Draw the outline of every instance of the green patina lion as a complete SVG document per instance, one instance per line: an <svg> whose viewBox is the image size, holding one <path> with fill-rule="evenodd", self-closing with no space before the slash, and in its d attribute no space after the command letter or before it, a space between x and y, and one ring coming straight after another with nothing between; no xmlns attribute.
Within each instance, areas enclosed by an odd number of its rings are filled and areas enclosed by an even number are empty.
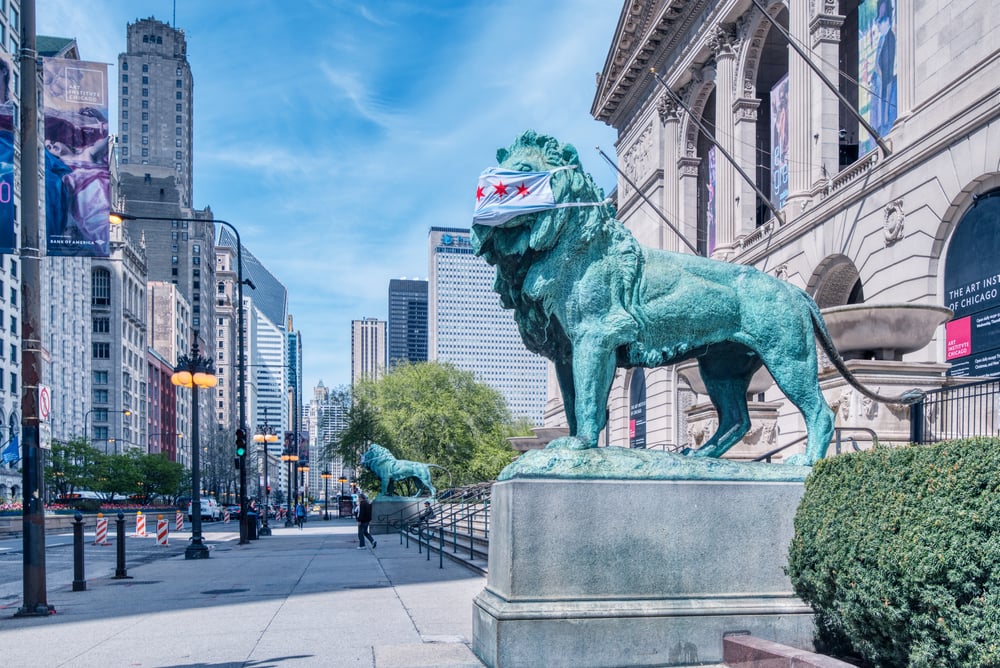
<svg viewBox="0 0 1000 668"><path fill-rule="evenodd" d="M874 394L853 378L834 347L815 302L801 289L749 266L643 247L615 217L611 204L554 209L520 215L497 226L472 225L472 242L475 252L497 268L494 288L505 308L512 309L526 347L554 362L571 436L554 441L549 447L594 448L606 423L606 407L616 367L658 367L696 358L705 385L719 416L718 430L693 456L719 457L738 442L751 426L745 395L754 372L765 364L777 384L805 418L809 438L805 453L790 459L789 463L813 463L825 456L834 428L834 415L819 389L815 338L846 380L864 394L882 402L910 403L921 396L914 391L893 399ZM551 175L551 186L556 203L603 201L603 192L582 169L576 149L551 137L527 131L511 146L496 153L501 168L525 172L543 172L572 165Z"/></svg>
<svg viewBox="0 0 1000 668"><path fill-rule="evenodd" d="M436 490L432 483L430 473L430 466L437 466L424 463L406 460L399 460L386 448L377 444L372 444L365 453L360 464L369 469L380 479L381 487L380 492L381 496L393 496L393 486L395 482L411 478L416 480L419 485L433 498L436 494Z"/></svg>

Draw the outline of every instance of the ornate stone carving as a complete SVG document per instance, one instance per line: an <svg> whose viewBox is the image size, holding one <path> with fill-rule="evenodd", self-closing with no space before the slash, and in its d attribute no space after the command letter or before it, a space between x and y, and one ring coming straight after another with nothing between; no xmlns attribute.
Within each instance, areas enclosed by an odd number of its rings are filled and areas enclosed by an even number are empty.
<svg viewBox="0 0 1000 668"><path fill-rule="evenodd" d="M789 269L787 263L784 263L775 268L774 273L775 277L780 280L787 281L789 274Z"/></svg>
<svg viewBox="0 0 1000 668"><path fill-rule="evenodd" d="M665 124L671 121L679 121L680 115L680 107L670 96L665 93L657 100L657 109L661 123Z"/></svg>
<svg viewBox="0 0 1000 668"><path fill-rule="evenodd" d="M760 100L752 98L740 98L734 104L733 110L734 112L734 119L736 122L743 121L756 121L758 116L758 109L760 104Z"/></svg>
<svg viewBox="0 0 1000 668"><path fill-rule="evenodd" d="M635 141L623 154L621 160L623 170L633 182L638 184L648 171L650 166L651 144L653 130L651 122L644 128ZM621 187L623 196L628 196L632 189L626 181Z"/></svg>
<svg viewBox="0 0 1000 668"><path fill-rule="evenodd" d="M885 246L889 247L902 239L904 235L904 230L905 214L903 210L903 199L897 199L886 205L884 212L883 234L884 233Z"/></svg>
<svg viewBox="0 0 1000 668"><path fill-rule="evenodd" d="M719 24L708 37L707 44L710 50L716 58L731 57L735 56L739 46L739 38L734 24Z"/></svg>

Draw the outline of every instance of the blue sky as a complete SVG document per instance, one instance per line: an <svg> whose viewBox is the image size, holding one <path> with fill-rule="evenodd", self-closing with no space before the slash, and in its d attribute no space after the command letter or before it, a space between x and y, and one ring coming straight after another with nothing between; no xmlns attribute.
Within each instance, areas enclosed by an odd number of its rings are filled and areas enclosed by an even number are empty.
<svg viewBox="0 0 1000 668"><path fill-rule="evenodd" d="M608 192L615 184L615 174L594 149L598 145L612 155L615 131L590 117L596 74L602 70L622 5L614 0L510 0L498 3L421 0L353 1L177 0L175 25L185 31L194 83L194 204L238 226L245 245L289 288L289 308L304 343L304 387L307 397L320 378L330 387L350 381L350 320L366 317L386 318L388 280L427 276L427 236L430 226L469 227L478 173L495 163L495 152L529 127L577 145L584 166ZM151 16L171 23L175 4L169 0L42 0L37 7L38 34L77 38L82 59L114 63L125 48L127 23Z"/></svg>

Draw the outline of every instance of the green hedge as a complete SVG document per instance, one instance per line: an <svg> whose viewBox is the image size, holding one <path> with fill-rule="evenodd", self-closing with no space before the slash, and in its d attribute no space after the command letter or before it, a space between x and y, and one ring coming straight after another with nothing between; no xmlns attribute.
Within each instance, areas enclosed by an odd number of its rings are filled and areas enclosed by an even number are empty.
<svg viewBox="0 0 1000 668"><path fill-rule="evenodd" d="M788 571L797 594L817 611L818 647L830 653L859 655L875 666L1000 666L1000 440L979 438L924 446L881 448L819 461L806 481L806 490L795 519L795 536L790 549Z"/></svg>

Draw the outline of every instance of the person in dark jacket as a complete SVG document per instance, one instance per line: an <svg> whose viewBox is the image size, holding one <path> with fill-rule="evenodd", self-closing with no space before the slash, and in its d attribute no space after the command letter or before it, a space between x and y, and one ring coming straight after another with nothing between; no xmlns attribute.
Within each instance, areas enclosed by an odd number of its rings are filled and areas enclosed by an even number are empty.
<svg viewBox="0 0 1000 668"><path fill-rule="evenodd" d="M365 549L365 538L369 540L373 549L377 547L377 543L372 536L369 530L369 526L372 518L372 507L364 494L359 494L358 499L358 507L356 517L358 528L359 549Z"/></svg>

